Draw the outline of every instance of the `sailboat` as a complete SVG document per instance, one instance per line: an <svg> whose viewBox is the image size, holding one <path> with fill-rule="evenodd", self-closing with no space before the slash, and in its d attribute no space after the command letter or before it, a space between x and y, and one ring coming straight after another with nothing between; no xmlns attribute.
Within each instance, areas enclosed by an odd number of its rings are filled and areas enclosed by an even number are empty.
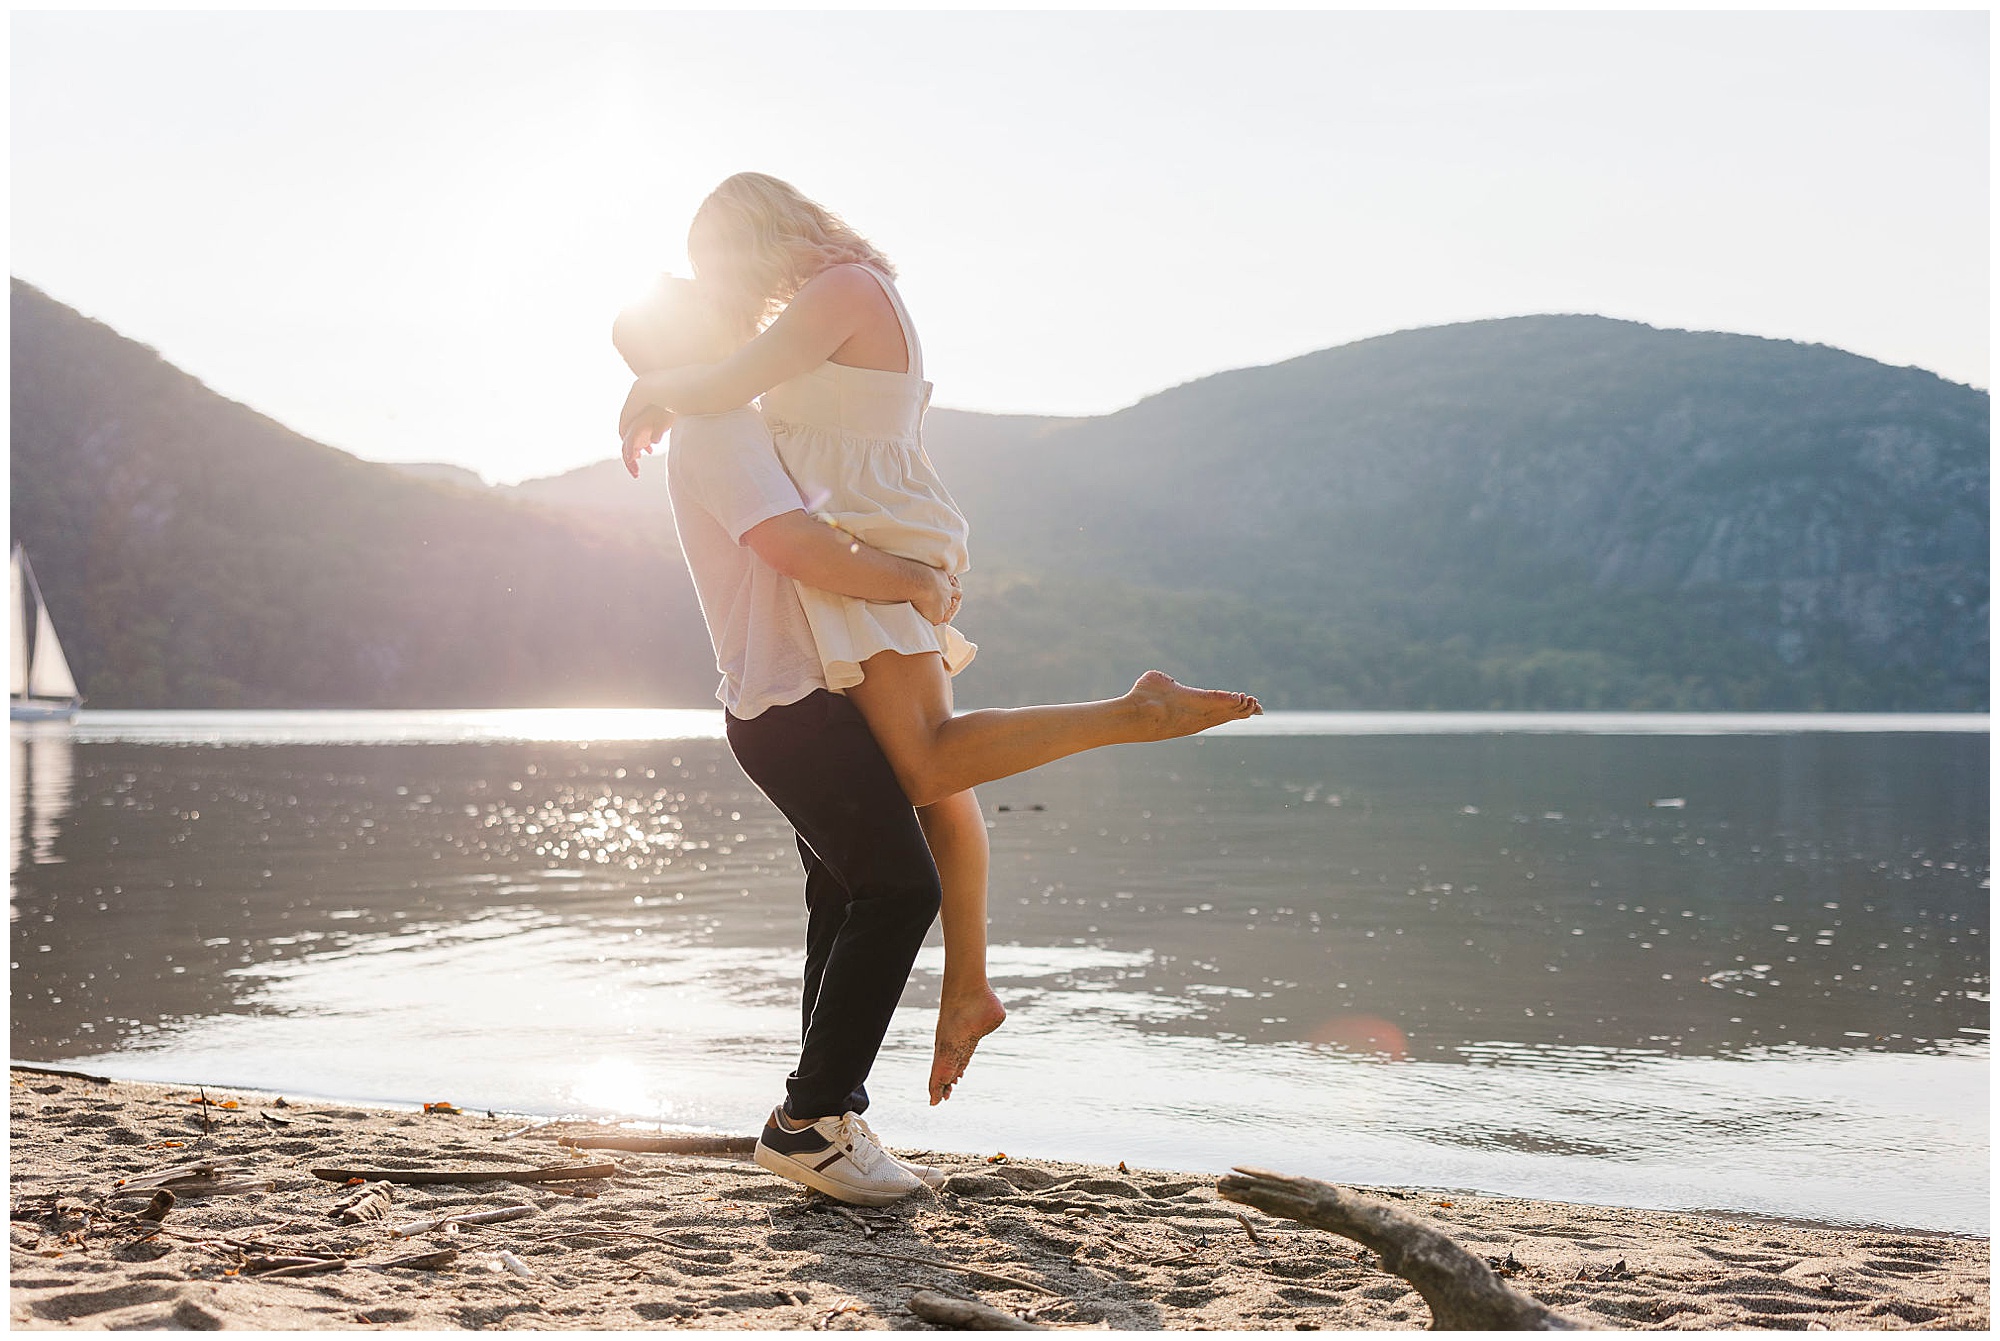
<svg viewBox="0 0 2000 1341"><path fill-rule="evenodd" d="M72 720L82 701L23 547L18 542L13 547L10 566L10 720Z"/></svg>

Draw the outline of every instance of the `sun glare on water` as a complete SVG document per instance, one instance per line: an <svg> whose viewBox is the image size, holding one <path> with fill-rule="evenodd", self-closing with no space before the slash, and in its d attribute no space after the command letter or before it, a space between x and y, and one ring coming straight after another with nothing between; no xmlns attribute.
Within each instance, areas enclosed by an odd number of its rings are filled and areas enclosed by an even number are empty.
<svg viewBox="0 0 2000 1341"><path fill-rule="evenodd" d="M600 1111L623 1117L658 1116L666 1110L665 1100L651 1087L644 1071L630 1059L619 1057L604 1057L590 1064L566 1090L563 1101L582 1109Z"/></svg>

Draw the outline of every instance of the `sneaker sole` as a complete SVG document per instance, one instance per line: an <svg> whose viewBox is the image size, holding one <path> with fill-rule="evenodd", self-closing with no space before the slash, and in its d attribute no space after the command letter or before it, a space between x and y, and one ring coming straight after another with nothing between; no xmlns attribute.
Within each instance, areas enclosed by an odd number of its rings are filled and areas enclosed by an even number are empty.
<svg viewBox="0 0 2000 1341"><path fill-rule="evenodd" d="M755 1148L753 1158L758 1165L777 1175L803 1184L845 1203L870 1206L887 1206L899 1201L917 1189L911 1188L898 1191L871 1191L845 1186L806 1165L765 1145L760 1141Z"/></svg>

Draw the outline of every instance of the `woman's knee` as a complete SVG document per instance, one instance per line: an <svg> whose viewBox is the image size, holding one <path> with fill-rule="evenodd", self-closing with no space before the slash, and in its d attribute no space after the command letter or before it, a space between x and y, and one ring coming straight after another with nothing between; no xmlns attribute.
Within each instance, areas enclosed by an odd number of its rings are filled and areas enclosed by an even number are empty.
<svg viewBox="0 0 2000 1341"><path fill-rule="evenodd" d="M931 805L964 788L951 786L940 765L940 752L934 736L909 724L899 724L899 729L884 730L871 722L870 726L879 747L908 803L918 809Z"/></svg>
<svg viewBox="0 0 2000 1341"><path fill-rule="evenodd" d="M926 763L906 771L897 769L898 779L911 806L920 809L937 804L964 790L938 768Z"/></svg>
<svg viewBox="0 0 2000 1341"><path fill-rule="evenodd" d="M941 765L936 740L917 732L887 734L877 731L878 744L907 801L913 808L920 809L934 804L964 789L951 784Z"/></svg>
<svg viewBox="0 0 2000 1341"><path fill-rule="evenodd" d="M937 802L960 788L950 782L941 766L944 727L953 719L949 679L942 668L942 659L935 653L916 655L884 652L865 661L866 679L846 690L850 701L857 707L912 806L922 807Z"/></svg>

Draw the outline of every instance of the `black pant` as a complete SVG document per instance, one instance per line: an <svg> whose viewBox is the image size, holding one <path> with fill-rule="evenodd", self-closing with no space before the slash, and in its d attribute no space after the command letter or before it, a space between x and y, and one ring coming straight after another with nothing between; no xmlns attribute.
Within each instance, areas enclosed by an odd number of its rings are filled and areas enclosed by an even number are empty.
<svg viewBox="0 0 2000 1341"><path fill-rule="evenodd" d="M727 737L741 767L794 826L805 865L808 923L803 1002L803 1044L798 1067L788 1079L786 1109L792 1117L806 1120L867 1108L866 1081L922 942L940 907L940 879L915 813L864 720L847 698L819 689L796 703L768 709L750 721L725 714Z"/></svg>

